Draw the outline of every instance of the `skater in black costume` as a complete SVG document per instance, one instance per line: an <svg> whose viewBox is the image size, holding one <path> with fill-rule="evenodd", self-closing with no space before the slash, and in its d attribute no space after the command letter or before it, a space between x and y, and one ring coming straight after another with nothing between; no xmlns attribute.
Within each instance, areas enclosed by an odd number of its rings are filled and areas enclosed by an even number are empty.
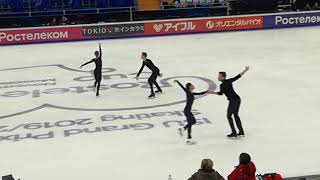
<svg viewBox="0 0 320 180"><path fill-rule="evenodd" d="M102 54L101 45L99 42L99 51L95 51L95 58L88 62L87 62L80 66L81 69L84 66L93 62L95 63L96 67L94 71L94 79L95 77L94 87L96 90L96 96L99 96L100 85L102 77Z"/></svg>
<svg viewBox="0 0 320 180"><path fill-rule="evenodd" d="M192 138L191 133L192 127L196 122L196 120L192 112L191 113L193 103L194 101L194 96L197 95L201 95L213 93L213 91L205 91L198 93L193 92L193 90L196 88L191 83L187 83L185 88L179 81L175 80L174 82L178 83L181 88L185 91L187 99L186 101L186 105L184 109L184 113L187 119L187 125L185 125L183 129L181 128L178 129L180 135L183 136L183 133L186 129L188 132L188 137L187 144L192 143Z"/></svg>
<svg viewBox="0 0 320 180"><path fill-rule="evenodd" d="M222 82L220 86L220 92L215 92L213 93L217 95L221 95L225 94L229 101L229 104L227 112L227 116L232 132L231 134L227 135L227 137L234 138L232 137L243 136L245 135L242 125L239 115L238 115L241 102L241 99L239 95L234 91L232 83L240 78L249 70L249 66L246 66L245 71L244 69L241 73L234 77L230 79L226 79L226 73L224 72L219 72L218 80ZM239 131L238 135L237 133L233 122L232 116L233 115L237 126Z"/></svg>
<svg viewBox="0 0 320 180"><path fill-rule="evenodd" d="M147 97L151 98L153 98L155 97L155 93L162 93L162 89L159 86L156 80L159 75L161 77L160 71L158 67L156 67L150 59L147 59L147 53L142 51L141 58L143 61L142 65L136 77L137 81L138 80L141 73L145 66L147 66L152 72L152 73L148 80L149 86L150 84L151 94ZM157 91L154 92L153 87L154 84L157 88Z"/></svg>

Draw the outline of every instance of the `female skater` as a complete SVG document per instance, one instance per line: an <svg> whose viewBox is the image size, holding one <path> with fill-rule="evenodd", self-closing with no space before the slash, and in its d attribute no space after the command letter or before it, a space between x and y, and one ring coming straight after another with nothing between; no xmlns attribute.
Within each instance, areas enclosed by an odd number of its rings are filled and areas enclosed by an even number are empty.
<svg viewBox="0 0 320 180"><path fill-rule="evenodd" d="M102 75L102 54L101 45L99 42L99 51L95 51L95 58L88 62L87 62L80 66L80 68L81 68L86 65L93 62L95 63L96 67L94 71L94 79L95 77L94 87L96 90L96 94L97 98L99 96L99 92L100 86Z"/></svg>
<svg viewBox="0 0 320 180"><path fill-rule="evenodd" d="M196 122L196 120L192 112L191 113L192 106L194 99L194 95L200 95L209 94L213 92L211 91L206 91L198 93L194 93L193 90L196 88L191 83L187 83L185 88L179 81L175 80L174 82L177 82L181 88L185 91L187 97L187 101L186 105L184 109L184 113L187 119L187 124L183 129L181 128L178 129L180 135L183 136L183 132L186 130L188 130L188 135L187 144L192 144L192 140L191 131L192 127Z"/></svg>

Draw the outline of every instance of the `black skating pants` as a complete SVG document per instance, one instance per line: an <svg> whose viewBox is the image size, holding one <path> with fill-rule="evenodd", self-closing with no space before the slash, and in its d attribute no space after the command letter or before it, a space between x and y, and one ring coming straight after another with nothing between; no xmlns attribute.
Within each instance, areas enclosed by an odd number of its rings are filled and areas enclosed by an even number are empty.
<svg viewBox="0 0 320 180"><path fill-rule="evenodd" d="M236 129L235 129L233 120L232 116L233 116L236 123L238 129L240 133L243 133L244 131L242 125L241 120L239 116L239 110L241 102L241 101L240 97L239 99L235 99L229 100L229 104L227 112L227 116L230 127L232 131L232 133L236 134Z"/></svg>
<svg viewBox="0 0 320 180"><path fill-rule="evenodd" d="M184 126L184 129L188 131L188 139L191 139L192 137L191 135L192 131L192 127L195 123L196 125L196 120L192 112L188 110L185 110L184 113L187 119L187 124L188 125Z"/></svg>
<svg viewBox="0 0 320 180"><path fill-rule="evenodd" d="M98 70L94 70L94 79L95 77L94 87L96 87L96 95L98 96L99 95L100 85L102 77L102 72Z"/></svg>
<svg viewBox="0 0 320 180"><path fill-rule="evenodd" d="M157 72L152 72L152 75L149 77L148 82L150 86L151 92L151 94L154 94L153 85L154 85L156 86L158 90L162 90L161 89L158 84L156 80L158 75L159 75L159 72L155 71Z"/></svg>

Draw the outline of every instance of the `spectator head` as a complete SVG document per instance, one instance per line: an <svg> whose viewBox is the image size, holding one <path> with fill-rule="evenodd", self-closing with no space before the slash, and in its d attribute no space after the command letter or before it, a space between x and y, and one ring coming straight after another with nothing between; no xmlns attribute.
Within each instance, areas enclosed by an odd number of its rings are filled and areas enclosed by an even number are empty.
<svg viewBox="0 0 320 180"><path fill-rule="evenodd" d="M180 0L180 4L182 8L184 8L188 7L188 0ZM192 4L192 1L191 2Z"/></svg>
<svg viewBox="0 0 320 180"><path fill-rule="evenodd" d="M242 165L247 165L251 162L251 158L249 154L245 153L241 153L239 159L239 164Z"/></svg>
<svg viewBox="0 0 320 180"><path fill-rule="evenodd" d="M146 52L142 52L141 56L141 60L142 58L143 60L147 58L147 53Z"/></svg>
<svg viewBox="0 0 320 180"><path fill-rule="evenodd" d="M203 159L201 165L201 169L206 170L212 170L213 168L213 161L210 159Z"/></svg>
<svg viewBox="0 0 320 180"><path fill-rule="evenodd" d="M225 80L226 76L226 72L219 72L218 79L220 81L221 81Z"/></svg>
<svg viewBox="0 0 320 180"><path fill-rule="evenodd" d="M177 0L175 0L174 3L173 3L175 8L181 8L181 5L179 1Z"/></svg>
<svg viewBox="0 0 320 180"><path fill-rule="evenodd" d="M69 22L68 18L66 16L62 16L61 21L60 19L60 24L63 25L67 25Z"/></svg>

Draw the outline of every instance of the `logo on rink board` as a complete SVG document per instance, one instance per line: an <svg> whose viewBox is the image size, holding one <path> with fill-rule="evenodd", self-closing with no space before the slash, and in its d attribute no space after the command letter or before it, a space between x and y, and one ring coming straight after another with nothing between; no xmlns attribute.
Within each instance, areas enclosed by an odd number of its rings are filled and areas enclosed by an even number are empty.
<svg viewBox="0 0 320 180"><path fill-rule="evenodd" d="M257 29L263 29L263 16L248 16L246 17L238 17L216 18L197 19L191 20L181 20L154 22L146 22L144 25L145 28L143 32L147 35L171 34L187 33L196 32L203 32L226 31L234 30Z"/></svg>
<svg viewBox="0 0 320 180"><path fill-rule="evenodd" d="M144 33L144 24L142 23L133 23L131 24L121 24L107 25L87 26L82 27L82 33L84 38L107 37L112 36L110 37L117 36L138 35L140 34L140 35Z"/></svg>
<svg viewBox="0 0 320 180"><path fill-rule="evenodd" d="M93 88L94 78L91 71L84 71L70 68L60 64L58 65L53 65L26 67L0 70L1 77L7 77L4 82L0 77L0 100L7 103L7 110L0 114L0 119L12 117L36 111L45 108L49 108L65 110L80 111L119 111L149 109L160 107L164 107L179 104L185 102L185 96L178 86L172 82L177 79L184 83L191 82L197 85L198 90L215 89L217 84L207 78L195 76L182 76L164 77L158 79L159 85L164 89L164 94L158 95L156 99L150 100L145 97L149 94L149 85L147 82L150 73L144 73L139 81L134 80L136 73L125 74L120 72L113 68L103 68L102 75L102 82L100 91L101 97L97 98L95 97ZM20 79L26 74L35 74L33 79L30 75L24 79ZM17 107L17 100L20 102ZM10 109L12 106L13 110Z"/></svg>
<svg viewBox="0 0 320 180"><path fill-rule="evenodd" d="M30 29L8 30L0 30L0 45L13 44L20 43L24 43L45 42L49 42L73 40L81 40L82 38L81 27L61 27L59 28L40 28Z"/></svg>

